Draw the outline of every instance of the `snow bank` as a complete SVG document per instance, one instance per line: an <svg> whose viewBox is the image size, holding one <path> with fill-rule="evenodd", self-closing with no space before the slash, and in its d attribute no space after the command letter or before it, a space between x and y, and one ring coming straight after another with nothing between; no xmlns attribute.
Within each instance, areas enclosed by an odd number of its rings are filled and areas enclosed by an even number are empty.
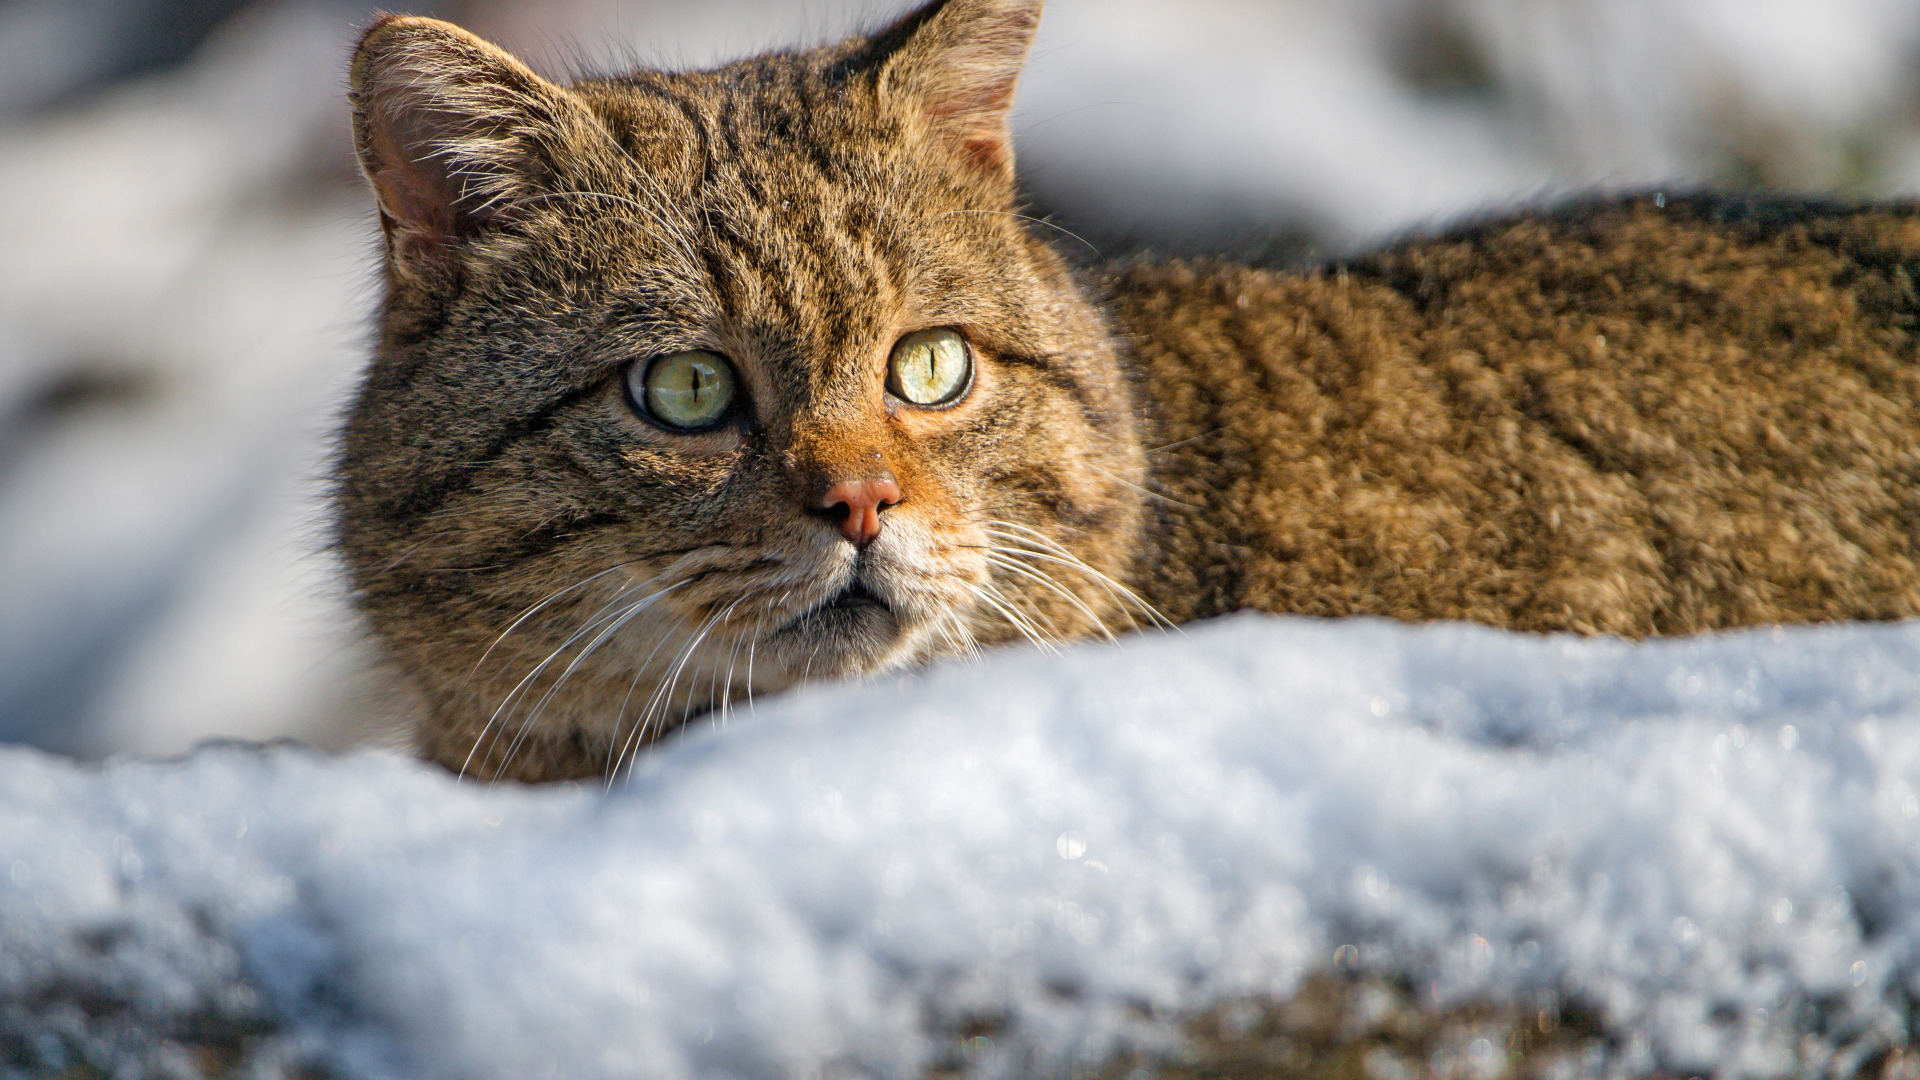
<svg viewBox="0 0 1920 1080"><path fill-rule="evenodd" d="M1618 1065L1754 1075L1845 1070L1859 1053L1910 1032L1920 983L1920 624L1783 630L1649 644L1247 616L1057 658L1017 653L865 687L822 687L681 739L619 788L480 788L398 759L216 745L182 760L83 767L26 749L0 753L0 1020L40 1061L152 1057L143 1033L187 1026L276 1031L283 1058L313 1057L345 1077L910 1076L939 1061L964 1061L980 1075L1057 1075L1131 1041L1165 1036L1137 1018L1245 996L1288 995L1305 974L1341 966L1405 974L1440 1000L1564 996L1596 1007L1621 1037ZM979 1016L1000 1021L993 1037L960 1043L951 1033Z"/></svg>

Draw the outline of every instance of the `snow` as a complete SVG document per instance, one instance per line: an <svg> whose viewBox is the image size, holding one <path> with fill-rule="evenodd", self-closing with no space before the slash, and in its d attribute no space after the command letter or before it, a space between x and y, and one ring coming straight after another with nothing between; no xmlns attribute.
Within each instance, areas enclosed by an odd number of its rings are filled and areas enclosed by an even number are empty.
<svg viewBox="0 0 1920 1080"><path fill-rule="evenodd" d="M1479 628L1239 617L1052 657L1016 652L863 686L823 686L737 712L670 745L617 787L484 788L396 758L216 744L182 759L85 766L23 748L0 752L0 1031L29 1031L47 1055L152 1056L141 1035L207 1015L273 1028L285 1060L314 1059L345 1077L910 1076L943 1061L985 1076L1061 1075L1126 1045L1166 1045L1168 1016L1216 1002L1289 995L1305 975L1341 966L1404 975L1439 1001L1577 999L1600 1011L1619 1038L1616 1067L1743 1076L1843 1073L1863 1052L1910 1034L1920 968L1920 623L1787 629L1648 643L1519 636ZM1000 1018L993 1037L960 1043L954 1034L971 1017ZM96 1002L91 1023L70 1002Z"/></svg>

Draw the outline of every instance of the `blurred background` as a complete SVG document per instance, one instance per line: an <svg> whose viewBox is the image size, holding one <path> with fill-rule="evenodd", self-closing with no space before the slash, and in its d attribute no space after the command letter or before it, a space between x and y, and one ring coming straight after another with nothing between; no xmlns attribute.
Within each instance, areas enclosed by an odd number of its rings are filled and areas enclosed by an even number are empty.
<svg viewBox="0 0 1920 1080"><path fill-rule="evenodd" d="M324 546L323 482L331 429L365 355L378 232L351 158L342 87L350 42L374 9L351 0L0 0L0 738L81 755L179 752L205 736L294 737L339 747L377 732L382 699ZM1052 0L1019 100L1017 153L1035 209L1076 234L1075 255L1211 251L1282 261L1325 257L1473 212L1590 188L1757 186L1873 197L1920 192L1920 0ZM460 20L555 76L648 63L699 66L772 45L826 40L910 6L815 0L451 0L398 8Z"/></svg>

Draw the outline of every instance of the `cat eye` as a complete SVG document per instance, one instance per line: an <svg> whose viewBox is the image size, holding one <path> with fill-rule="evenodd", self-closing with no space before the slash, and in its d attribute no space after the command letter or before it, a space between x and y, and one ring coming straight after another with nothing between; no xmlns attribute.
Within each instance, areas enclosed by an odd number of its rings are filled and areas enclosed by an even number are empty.
<svg viewBox="0 0 1920 1080"><path fill-rule="evenodd" d="M970 382L972 367L970 352L963 337L950 327L919 331L905 336L895 344L890 360L887 382L888 390L903 401L924 406L944 404L960 397Z"/></svg>
<svg viewBox="0 0 1920 1080"><path fill-rule="evenodd" d="M730 363L715 353L695 350L669 354L629 367L627 375L627 387L630 401L647 416L670 428L691 432L711 427L727 415L736 395L736 378Z"/></svg>

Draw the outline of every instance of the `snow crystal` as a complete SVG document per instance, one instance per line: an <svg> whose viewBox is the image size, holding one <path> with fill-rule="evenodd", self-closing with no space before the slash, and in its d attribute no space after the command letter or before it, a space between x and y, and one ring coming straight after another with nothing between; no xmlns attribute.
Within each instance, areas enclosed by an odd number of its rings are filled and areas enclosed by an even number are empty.
<svg viewBox="0 0 1920 1080"><path fill-rule="evenodd" d="M1846 1050L1901 1039L1920 974L1920 624L1785 629L1639 644L1434 627L1242 617L1055 657L1017 652L868 685L813 688L687 735L618 787L484 788L396 758L214 745L179 761L80 766L27 749L0 753L0 995L7 1024L66 1034L68 1053L131 1054L128 1022L94 1026L44 1002L103 1001L157 1030L190 1017L256 1025L346 1077L912 1076L941 1059L970 1019L997 1022L967 1063L980 1075L1059 1074L1157 1034L1140 1018L1277 995L1333 965L1409 978L1440 1001L1574 999L1598 1011L1648 1066L1745 1076L1844 1067Z"/></svg>

